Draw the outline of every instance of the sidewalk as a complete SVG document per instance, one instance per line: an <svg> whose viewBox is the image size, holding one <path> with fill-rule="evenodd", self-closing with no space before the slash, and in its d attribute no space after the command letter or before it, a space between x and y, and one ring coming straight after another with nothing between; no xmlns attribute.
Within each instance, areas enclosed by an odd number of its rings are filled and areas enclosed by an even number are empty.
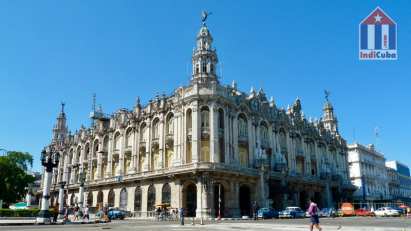
<svg viewBox="0 0 411 231"><path fill-rule="evenodd" d="M30 225L35 225L36 223L36 217L6 217L1 217L0 220L0 226L11 226ZM87 221L80 220L78 221L72 221L70 220L65 223L66 224L90 224L95 223L95 219L91 219ZM59 219L58 218L57 223L51 224L54 225L62 225L63 223L63 219Z"/></svg>

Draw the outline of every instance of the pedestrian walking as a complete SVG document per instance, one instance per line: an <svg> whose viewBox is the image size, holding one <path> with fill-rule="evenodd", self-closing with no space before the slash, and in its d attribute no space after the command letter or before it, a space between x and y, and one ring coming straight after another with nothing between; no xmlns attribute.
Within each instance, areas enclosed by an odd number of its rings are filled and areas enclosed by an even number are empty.
<svg viewBox="0 0 411 231"><path fill-rule="evenodd" d="M89 208L87 204L83 209L83 215L84 213L83 218L84 219L82 220L87 219L88 222L89 220Z"/></svg>
<svg viewBox="0 0 411 231"><path fill-rule="evenodd" d="M314 226L315 227L320 231L323 229L320 226L319 218L318 214L318 210L319 210L317 205L312 198L311 200L310 198L309 203L308 213L310 216L310 223L311 221L310 227L310 231L313 231Z"/></svg>
<svg viewBox="0 0 411 231"><path fill-rule="evenodd" d="M179 208L179 213L180 225L184 225L184 208Z"/></svg>
<svg viewBox="0 0 411 231"><path fill-rule="evenodd" d="M64 209L64 214L63 223L65 224L68 220L68 214L69 216L68 210L69 210L67 206L66 206L62 209Z"/></svg>
<svg viewBox="0 0 411 231"><path fill-rule="evenodd" d="M54 206L53 211L53 223L57 223L57 218L59 213L58 208L58 203Z"/></svg>

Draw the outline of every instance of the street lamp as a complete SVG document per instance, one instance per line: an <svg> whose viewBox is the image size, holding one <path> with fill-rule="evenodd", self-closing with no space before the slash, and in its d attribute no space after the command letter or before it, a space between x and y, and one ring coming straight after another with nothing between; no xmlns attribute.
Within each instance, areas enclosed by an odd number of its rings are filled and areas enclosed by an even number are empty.
<svg viewBox="0 0 411 231"><path fill-rule="evenodd" d="M81 210L83 208L84 194L84 186L86 179L86 175L84 171L84 169L83 168L79 174L79 176L78 180L80 184L79 191L79 201L78 203ZM77 164L72 167L76 168L80 168L78 167L81 165Z"/></svg>
<svg viewBox="0 0 411 231"><path fill-rule="evenodd" d="M54 168L58 166L59 158L59 153L54 151L54 147L50 146L47 149L43 149L41 153L41 163L43 167L44 165L44 174L43 191L41 207L41 211L38 214L36 219L36 223L41 224L49 224L51 215L49 211L49 201L50 195L49 195L52 177L52 173L53 169Z"/></svg>

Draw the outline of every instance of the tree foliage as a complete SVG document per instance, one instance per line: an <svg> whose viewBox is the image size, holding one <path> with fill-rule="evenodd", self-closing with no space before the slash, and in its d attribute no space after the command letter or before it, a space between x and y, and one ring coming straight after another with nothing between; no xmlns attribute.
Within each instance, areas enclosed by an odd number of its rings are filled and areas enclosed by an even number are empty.
<svg viewBox="0 0 411 231"><path fill-rule="evenodd" d="M33 157L28 153L27 153L13 151L8 153L4 156L0 156L0 197L6 205L13 203L23 198L26 192L25 187L30 183L34 183L35 177L26 173L27 168L32 165Z"/></svg>

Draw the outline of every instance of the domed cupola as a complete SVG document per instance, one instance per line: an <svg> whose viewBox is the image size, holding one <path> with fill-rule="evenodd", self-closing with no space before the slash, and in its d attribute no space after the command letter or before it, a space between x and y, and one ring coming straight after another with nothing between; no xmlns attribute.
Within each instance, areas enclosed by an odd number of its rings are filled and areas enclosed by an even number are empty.
<svg viewBox="0 0 411 231"><path fill-rule="evenodd" d="M203 12L202 21L202 25L199 32L198 32L196 40L197 40L196 47L193 52L192 59L193 70L192 71L192 83L205 83L214 81L218 82L216 71L216 66L218 62L216 51L212 46L213 39L211 34L205 22L206 19L209 14L207 12Z"/></svg>

